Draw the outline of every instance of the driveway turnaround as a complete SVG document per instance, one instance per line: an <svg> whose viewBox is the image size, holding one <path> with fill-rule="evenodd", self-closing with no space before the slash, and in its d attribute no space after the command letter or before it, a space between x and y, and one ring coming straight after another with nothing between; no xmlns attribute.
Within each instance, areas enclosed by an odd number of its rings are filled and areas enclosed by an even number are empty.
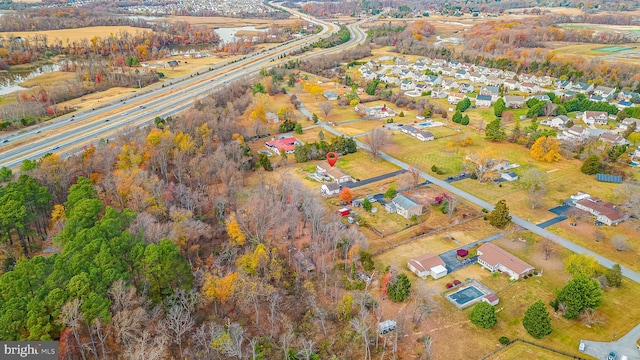
<svg viewBox="0 0 640 360"><path fill-rule="evenodd" d="M617 353L617 360L621 359L624 354L629 360L640 360L640 350L636 344L636 342L640 337L640 325L638 325L625 335L612 342L600 342L585 340L580 341L585 344L585 348L584 353L592 356L598 359L607 359L608 354L613 350ZM615 336L613 333L612 338Z"/></svg>

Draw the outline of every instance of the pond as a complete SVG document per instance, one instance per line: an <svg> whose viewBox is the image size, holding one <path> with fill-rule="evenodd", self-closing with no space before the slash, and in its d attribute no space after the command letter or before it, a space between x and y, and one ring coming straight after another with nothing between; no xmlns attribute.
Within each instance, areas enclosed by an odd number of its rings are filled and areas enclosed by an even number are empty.
<svg viewBox="0 0 640 360"><path fill-rule="evenodd" d="M56 64L37 66L36 68L23 71L6 71L0 72L0 95L5 95L16 91L25 90L19 84L27 80L43 74L59 70L61 68Z"/></svg>
<svg viewBox="0 0 640 360"><path fill-rule="evenodd" d="M253 26L242 26L244 27L222 28L218 28L214 30L220 37L221 41L226 42L233 42L239 38L234 35L239 31L263 32L269 29L259 29Z"/></svg>

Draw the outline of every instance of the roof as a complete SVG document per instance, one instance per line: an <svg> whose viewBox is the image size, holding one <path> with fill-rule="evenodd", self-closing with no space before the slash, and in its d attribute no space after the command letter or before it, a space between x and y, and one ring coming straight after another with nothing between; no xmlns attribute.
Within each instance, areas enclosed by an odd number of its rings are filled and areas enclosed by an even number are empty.
<svg viewBox="0 0 640 360"><path fill-rule="evenodd" d="M426 131L419 130L415 132L417 133L415 134L419 134L421 135L425 138L431 138L431 137L435 138L434 134L430 132Z"/></svg>
<svg viewBox="0 0 640 360"><path fill-rule="evenodd" d="M534 268L533 266L529 264L494 244L490 243L485 243L478 248L478 252L482 254L478 258L492 266L500 264L506 267L516 273L520 274Z"/></svg>
<svg viewBox="0 0 640 360"><path fill-rule="evenodd" d="M570 128L569 127L569 131L574 133L581 134L585 132L586 130L587 129L579 125L575 125Z"/></svg>
<svg viewBox="0 0 640 360"><path fill-rule="evenodd" d="M331 166L325 161L317 165L320 168L324 170L326 174L333 178L337 180L344 176L348 176L348 175L339 169Z"/></svg>
<svg viewBox="0 0 640 360"><path fill-rule="evenodd" d="M338 183L334 182L330 182L322 185L326 186L329 191L335 191L340 189L340 185Z"/></svg>
<svg viewBox="0 0 640 360"><path fill-rule="evenodd" d="M586 208L591 209L613 221L621 220L625 218L625 213L617 208L614 204L606 201L603 201L596 197L591 197L579 201L576 203Z"/></svg>
<svg viewBox="0 0 640 360"><path fill-rule="evenodd" d="M491 293L484 296L484 298L488 300L486 301L493 302L499 300L499 299L498 295L494 293Z"/></svg>
<svg viewBox="0 0 640 360"><path fill-rule="evenodd" d="M605 141L617 143L626 140L621 135L612 133L603 133L600 137L600 139Z"/></svg>
<svg viewBox="0 0 640 360"><path fill-rule="evenodd" d="M507 172L503 173L503 174L508 176L512 178L516 178L519 176L514 172Z"/></svg>
<svg viewBox="0 0 640 360"><path fill-rule="evenodd" d="M522 96L504 96L504 100L506 103L513 102L524 102L524 97Z"/></svg>
<svg viewBox="0 0 640 360"><path fill-rule="evenodd" d="M449 96L460 98L465 98L465 95L460 93L455 92L451 92L450 94L449 92Z"/></svg>
<svg viewBox="0 0 640 360"><path fill-rule="evenodd" d="M596 180L598 181L611 183L615 183L619 184L622 183L622 177L613 175L605 174L598 173L597 175L596 173Z"/></svg>
<svg viewBox="0 0 640 360"><path fill-rule="evenodd" d="M406 196L401 194L401 195L396 196L392 201L395 205L404 209L409 209L415 206L421 206L423 205L414 200Z"/></svg>
<svg viewBox="0 0 640 360"><path fill-rule="evenodd" d="M283 149L285 151L290 151L294 150L297 142L297 139L294 137L289 137L285 138L277 139L267 142L266 144L267 146L272 147L279 150Z"/></svg>
<svg viewBox="0 0 640 360"><path fill-rule="evenodd" d="M482 86L481 88L481 92L482 90L486 90L492 93L496 93L495 94L499 93L499 87L495 86Z"/></svg>
<svg viewBox="0 0 640 360"><path fill-rule="evenodd" d="M607 112L599 111L586 111L584 114L584 118L595 117L600 116L602 115L607 116Z"/></svg>
<svg viewBox="0 0 640 360"><path fill-rule="evenodd" d="M434 267L439 266L445 266L444 261L437 255L429 253L416 257L412 258L407 262L415 268L420 271L427 271Z"/></svg>
<svg viewBox="0 0 640 360"><path fill-rule="evenodd" d="M476 100L487 101L491 101L491 99L492 99L490 95L478 95L476 99Z"/></svg>

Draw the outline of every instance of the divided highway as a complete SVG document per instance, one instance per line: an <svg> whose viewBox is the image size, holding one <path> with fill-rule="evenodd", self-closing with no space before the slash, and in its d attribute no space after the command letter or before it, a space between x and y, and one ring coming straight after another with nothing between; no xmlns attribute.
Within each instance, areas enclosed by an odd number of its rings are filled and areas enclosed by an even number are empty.
<svg viewBox="0 0 640 360"><path fill-rule="evenodd" d="M307 15L288 9L286 10L305 20L313 22L324 28L320 33L308 38L282 44L272 49L250 55L239 61L221 66L203 74L191 74L144 90L132 96L128 96L102 107L79 112L71 116L64 116L49 122L44 126L3 137L0 141L0 167L18 168L24 160L37 159L51 152L57 152L64 156L72 154L84 145L92 143L124 129L145 126L158 116L165 117L174 115L191 107L195 99L209 93L216 88L246 76L252 76L263 67L267 68L290 60L294 57L276 60L280 54L299 49L316 40L340 29L336 25L312 18ZM354 24L347 26L352 34L350 41L337 47L317 51L299 56L298 58L308 58L318 56L326 56L364 42L366 35Z"/></svg>

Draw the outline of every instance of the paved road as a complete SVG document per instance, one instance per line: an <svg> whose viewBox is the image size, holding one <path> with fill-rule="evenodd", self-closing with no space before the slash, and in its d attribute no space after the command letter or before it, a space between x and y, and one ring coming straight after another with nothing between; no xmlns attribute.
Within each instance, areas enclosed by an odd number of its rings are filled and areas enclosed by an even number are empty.
<svg viewBox="0 0 640 360"><path fill-rule="evenodd" d="M600 264L608 268L610 268L616 263L598 254L557 235L537 225L511 214L513 223L540 236L548 239L576 253L586 254L595 257ZM435 185L453 194L490 211L494 210L494 205L487 202L448 183L425 172L420 172L421 176ZM379 157L404 169L410 169L408 164L385 153L381 153ZM640 273L631 270L621 265L622 275L635 282L640 283ZM345 135L336 129L321 122L318 123L327 131L339 136ZM367 145L356 139L355 141L358 147L369 150ZM308 116L312 116L305 107L301 105L300 110Z"/></svg>
<svg viewBox="0 0 640 360"><path fill-rule="evenodd" d="M358 187L367 185L371 183L390 178L404 173L408 170L404 169L403 169L397 171L385 174L356 182L346 183L343 184L344 187L353 188L351 189Z"/></svg>
<svg viewBox="0 0 640 360"><path fill-rule="evenodd" d="M640 336L640 325L638 325L618 340L613 342L600 342L585 340L580 341L585 344L585 353L599 359L607 359L608 354L612 350L616 351L618 360L624 355L627 356L628 360L640 360L640 349L637 348L636 342Z"/></svg>

